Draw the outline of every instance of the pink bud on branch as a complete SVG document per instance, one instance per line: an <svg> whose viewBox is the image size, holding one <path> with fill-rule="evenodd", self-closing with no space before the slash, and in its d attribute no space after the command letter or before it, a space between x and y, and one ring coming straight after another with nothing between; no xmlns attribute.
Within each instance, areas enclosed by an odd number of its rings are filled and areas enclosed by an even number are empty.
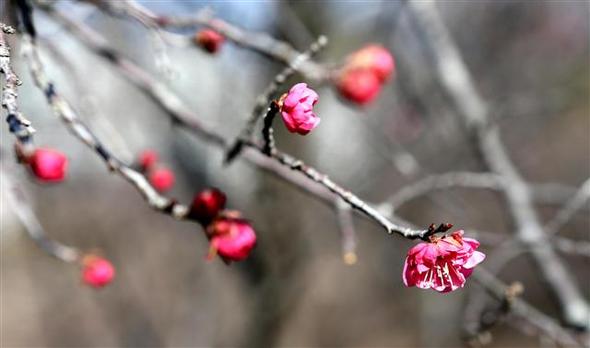
<svg viewBox="0 0 590 348"><path fill-rule="evenodd" d="M208 52L213 54L219 51L222 45L225 40L224 36L213 30L209 29L205 29L198 32L195 36L193 40L195 44L203 48Z"/></svg>
<svg viewBox="0 0 590 348"><path fill-rule="evenodd" d="M165 167L158 167L149 171L149 180L153 187L160 192L165 192L169 190L174 186L175 180L175 176L173 172L169 169Z"/></svg>
<svg viewBox="0 0 590 348"><path fill-rule="evenodd" d="M342 97L357 104L364 105L369 103L376 99L381 89L381 84L378 78L371 70L363 69L354 69L352 70L345 70L341 75L337 83L337 87Z"/></svg>
<svg viewBox="0 0 590 348"><path fill-rule="evenodd" d="M82 260L82 280L85 284L95 288L101 288L111 283L115 275L115 270L111 262L101 257L94 255L87 255Z"/></svg>
<svg viewBox="0 0 590 348"><path fill-rule="evenodd" d="M468 277L472 274L474 267L485 259L485 254L476 250L481 243L472 238L463 238L464 231L459 230L441 238L435 235L430 236L430 241L420 243L409 250L405 262L402 276L404 284L409 287L415 286L424 289L431 289L440 292L450 292L463 287Z"/></svg>
<svg viewBox="0 0 590 348"><path fill-rule="evenodd" d="M315 115L313 108L320 98L314 90L307 87L307 84L303 83L299 83L290 88L288 93L284 94L280 99L279 102L281 114L286 127L290 132L305 135L318 126L320 122L320 118Z"/></svg>
<svg viewBox="0 0 590 348"><path fill-rule="evenodd" d="M257 238L253 228L247 220L241 218L239 212L230 211L223 214L217 218L208 226L206 231L210 241L210 250L208 258L212 258L217 254L226 262L245 260L250 254L256 243Z"/></svg>
<svg viewBox="0 0 590 348"><path fill-rule="evenodd" d="M154 150L151 150L147 149L149 150L145 150L140 154L139 158L139 162L138 160L140 166L143 171L146 171L153 167L158 161L159 157L158 153Z"/></svg>
<svg viewBox="0 0 590 348"><path fill-rule="evenodd" d="M395 63L392 54L383 46L376 44L370 44L355 52L349 56L346 66L349 69L366 69L371 71L379 80L382 83L388 80L394 72L395 68Z"/></svg>
<svg viewBox="0 0 590 348"><path fill-rule="evenodd" d="M192 216L203 225L206 226L225 208L226 198L225 194L216 188L210 188L202 191L194 197L192 204L190 208Z"/></svg>
<svg viewBox="0 0 590 348"><path fill-rule="evenodd" d="M29 164L32 171L38 179L44 182L58 182L63 181L67 173L68 161L66 156L62 152L48 148L37 148L32 155L26 159Z"/></svg>
<svg viewBox="0 0 590 348"><path fill-rule="evenodd" d="M336 81L337 88L341 95L346 99L356 104L363 105L370 103L378 96L382 86L393 74L395 69L395 64L394 59L390 52L382 46L375 44L371 44L351 54L348 58Z"/></svg>

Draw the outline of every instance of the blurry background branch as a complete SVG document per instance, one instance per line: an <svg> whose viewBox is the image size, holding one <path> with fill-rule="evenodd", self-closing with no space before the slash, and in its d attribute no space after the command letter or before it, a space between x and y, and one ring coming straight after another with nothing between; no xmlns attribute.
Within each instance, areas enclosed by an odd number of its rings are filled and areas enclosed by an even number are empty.
<svg viewBox="0 0 590 348"><path fill-rule="evenodd" d="M199 26L207 26L221 34L228 39L243 47L259 52L288 66L294 67L309 79L320 81L330 79L330 70L312 61L302 61L298 64L302 53L293 48L290 44L276 39L265 33L259 33L249 32L215 17L210 9L206 8L191 16L181 17L159 16L143 6L134 0L111 1L105 0L82 0L96 6L112 15L121 15L130 17L151 28L193 28Z"/></svg>
<svg viewBox="0 0 590 348"><path fill-rule="evenodd" d="M409 5L426 44L430 49L440 84L451 98L466 127L472 134L486 164L494 172L504 179L504 195L516 226L516 233L519 239L530 248L532 255L544 278L550 286L561 305L565 321L570 325L588 330L590 323L590 308L576 285L575 281L560 258L555 252L551 244L546 242L546 235L533 205L530 187L523 179L511 160L500 138L498 127L490 122L488 106L479 94L454 42L438 13L432 1L412 1Z"/></svg>
<svg viewBox="0 0 590 348"><path fill-rule="evenodd" d="M14 134L21 146L22 151L28 153L32 152L32 136L34 131L30 121L25 118L20 110L18 103L18 87L22 83L14 71L11 65L11 50L6 38L6 34L12 34L16 31L11 27L3 23L0 23L0 71L4 76L4 83L1 100L2 106L7 112L6 120L9 126L10 132Z"/></svg>
<svg viewBox="0 0 590 348"><path fill-rule="evenodd" d="M19 219L25 230L33 241L38 245L39 249L52 256L65 262L76 262L81 255L80 251L75 248L65 245L49 237L34 212L26 198L26 195L9 172L8 166L4 160L0 172L2 179L0 183L3 192L8 199L7 203Z"/></svg>

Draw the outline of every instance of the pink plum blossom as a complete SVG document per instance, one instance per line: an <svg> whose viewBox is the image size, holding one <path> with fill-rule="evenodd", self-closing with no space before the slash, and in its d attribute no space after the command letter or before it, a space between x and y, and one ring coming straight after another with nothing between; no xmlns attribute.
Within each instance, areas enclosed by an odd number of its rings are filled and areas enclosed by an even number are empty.
<svg viewBox="0 0 590 348"><path fill-rule="evenodd" d="M61 182L65 177L67 170L68 161L66 157L63 153L53 149L47 148L38 148L28 160L32 171L39 180L46 182Z"/></svg>
<svg viewBox="0 0 590 348"><path fill-rule="evenodd" d="M205 29L198 32L193 39L196 44L204 49L208 52L213 54L217 52L221 49L222 45L225 40L224 36L217 32L211 29Z"/></svg>
<svg viewBox="0 0 590 348"><path fill-rule="evenodd" d="M441 238L433 236L429 242L422 242L410 249L404 264L403 277L404 284L409 287L416 286L422 289L432 289L439 292L449 292L463 287L467 279L473 271L474 267L485 259L485 254L476 250L480 246L479 242L470 238L463 238L464 231L460 230Z"/></svg>
<svg viewBox="0 0 590 348"><path fill-rule="evenodd" d="M142 170L146 171L150 169L158 162L159 158L159 156L157 152L153 150L147 149L149 150L145 150L140 154L139 159L139 166L140 164Z"/></svg>
<svg viewBox="0 0 590 348"><path fill-rule="evenodd" d="M238 212L225 212L225 215L219 217L210 224L207 229L207 233L210 240L210 252L208 258L210 259L217 253L227 264L231 261L241 261L247 258L256 244L257 238L253 228L248 221L234 216L238 216Z"/></svg>
<svg viewBox="0 0 590 348"><path fill-rule="evenodd" d="M105 286L112 282L115 275L115 270L112 264L107 260L101 257L93 255L88 255L83 260L82 279L85 284L95 288L100 288Z"/></svg>
<svg viewBox="0 0 590 348"><path fill-rule="evenodd" d="M366 69L354 69L350 70L345 70L340 77L337 83L337 88L343 98L360 105L364 105L370 103L379 95L381 88L381 84L377 76L372 70Z"/></svg>
<svg viewBox="0 0 590 348"><path fill-rule="evenodd" d="M347 65L347 69L367 69L373 72L378 79L382 83L389 79L394 72L395 68L395 63L392 54L383 46L376 44L370 44L352 54L349 58Z"/></svg>
<svg viewBox="0 0 590 348"><path fill-rule="evenodd" d="M315 128L320 122L320 118L315 115L313 111L314 105L318 102L319 96L314 90L307 87L307 84L303 83L298 83L291 88L288 93L282 96L279 103L281 106L281 115L286 127L290 132L305 135Z"/></svg>
<svg viewBox="0 0 590 348"><path fill-rule="evenodd" d="M149 170L149 181L157 191L161 192L165 192L171 189L174 185L175 181L175 176L173 171L165 167L159 167Z"/></svg>

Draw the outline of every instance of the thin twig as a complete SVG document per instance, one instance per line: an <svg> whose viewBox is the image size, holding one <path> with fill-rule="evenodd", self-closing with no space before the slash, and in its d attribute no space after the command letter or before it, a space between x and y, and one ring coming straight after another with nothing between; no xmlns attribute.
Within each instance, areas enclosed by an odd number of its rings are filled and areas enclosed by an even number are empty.
<svg viewBox="0 0 590 348"><path fill-rule="evenodd" d="M98 5L100 9L110 14L119 15L128 15L145 22L150 22L152 26L157 26L161 28L192 28L200 26L206 26L216 31L229 40L243 47L253 50L273 59L283 63L288 66L292 66L302 54L286 42L275 39L265 33L250 32L214 17L211 9L205 8L194 15L181 17L158 15L135 1L129 0L122 2L103 0L83 0L94 5ZM314 62L308 60L297 66L297 70L309 79L320 81L330 78L330 70Z"/></svg>
<svg viewBox="0 0 590 348"><path fill-rule="evenodd" d="M2 188L2 193L6 195L8 205L14 212L23 225L28 235L42 251L49 255L66 262L76 262L82 253L77 249L63 244L49 237L42 226L26 199L23 191L21 190L12 176L4 167L0 171L2 178L0 181Z"/></svg>
<svg viewBox="0 0 590 348"><path fill-rule="evenodd" d="M81 70L71 59L70 55L52 41L41 37L37 39L38 48L43 52L45 50L49 52L54 60L57 60L57 64L63 72L67 76L67 80L71 81L80 99L77 105L80 111L79 114L87 120L88 126L92 129L98 130L97 134L103 134L105 139L107 139L112 151L115 153L127 163L133 160L133 152L126 138L117 130L115 125L109 121L108 117L102 114L101 109L97 104L98 102L96 97L88 86Z"/></svg>
<svg viewBox="0 0 590 348"><path fill-rule="evenodd" d="M1 99L2 107L6 110L7 114L6 120L9 125L10 132L14 134L21 146L21 150L26 154L31 154L34 148L32 141L32 136L35 131L31 125L31 122L24 117L20 110L18 103L18 88L22 83L12 68L11 63L11 53L10 47L6 39L6 34L11 34L15 32L13 28L0 22L0 71L4 76L4 85Z"/></svg>
<svg viewBox="0 0 590 348"><path fill-rule="evenodd" d="M578 188L558 183L546 183L544 184L531 184L531 190L532 196L536 203L540 204L551 205L557 205L561 206L567 203L578 192ZM581 207L587 211L589 211L590 207Z"/></svg>
<svg viewBox="0 0 590 348"><path fill-rule="evenodd" d="M338 199L335 204L341 235L342 243L342 254L343 260L346 264L351 265L355 264L357 262L356 243L357 239L351 212L351 207L347 203L340 199Z"/></svg>
<svg viewBox="0 0 590 348"><path fill-rule="evenodd" d="M274 119L279 111L279 106L277 101L271 102L267 112L263 119L263 123L262 134L263 142L262 153L268 156L272 156L272 154L276 152L275 142L273 134L274 132L272 126Z"/></svg>
<svg viewBox="0 0 590 348"><path fill-rule="evenodd" d="M381 214L378 210L372 207L367 203L348 190L340 186L331 180L327 175L320 172L314 168L307 165L302 161L280 151L276 151L269 156L292 170L300 172L313 181L320 184L341 198L353 208L363 213L384 227L388 234L396 233L401 235L406 238L413 239L425 239L428 235L430 230L419 230L406 227L394 223ZM261 150L260 146L253 142L248 142L244 144L255 149Z"/></svg>
<svg viewBox="0 0 590 348"><path fill-rule="evenodd" d="M107 149L86 125L81 121L76 113L70 105L58 92L55 85L47 78L34 41L28 34L25 34L23 40L23 50L28 62L32 77L37 87L42 90L46 97L48 103L52 108L55 115L61 119L68 127L73 134L95 152L105 163L110 170L119 175L129 182L140 192L151 207L156 210L173 216L179 219L188 218L189 208L158 193L151 185L143 175L126 165L111 154Z"/></svg>
<svg viewBox="0 0 590 348"><path fill-rule="evenodd" d="M590 241L582 240L576 240L559 236L552 236L549 242L552 243L557 250L563 253L588 257L590 257ZM509 240L512 245L519 243L519 241L510 236L494 233L487 231L480 231L471 229L467 229L471 237L476 239L484 245L491 246L497 246ZM520 252L526 252L527 250L525 246L520 246Z"/></svg>
<svg viewBox="0 0 590 348"><path fill-rule="evenodd" d="M491 173L461 172L450 172L438 175L432 175L405 186L399 191L390 197L384 204L384 208L388 208L393 212L401 206L406 203L421 196L425 195L433 191L457 187L462 187L499 190L502 186L502 179L499 175Z"/></svg>
<svg viewBox="0 0 590 348"><path fill-rule="evenodd" d="M515 314L524 319L540 332L547 334L554 341L564 346L571 347L584 347L573 334L564 329L558 322L538 310L520 298L516 297L510 301L510 310ZM492 274L482 267L479 267L472 277L475 280L492 296L501 301L506 299L506 292L509 287Z"/></svg>
<svg viewBox="0 0 590 348"><path fill-rule="evenodd" d="M590 177L582 184L577 192L564 206L555 216L552 220L547 223L545 227L545 231L547 235L552 236L558 233L561 228L565 226L570 219L574 216L576 212L582 208L590 198Z"/></svg>

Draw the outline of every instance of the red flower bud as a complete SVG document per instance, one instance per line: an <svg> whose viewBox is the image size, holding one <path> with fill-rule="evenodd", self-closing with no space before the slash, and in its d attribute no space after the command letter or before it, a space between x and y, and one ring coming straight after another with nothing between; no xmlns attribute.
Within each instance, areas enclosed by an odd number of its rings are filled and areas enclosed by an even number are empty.
<svg viewBox="0 0 590 348"><path fill-rule="evenodd" d="M218 254L225 262L236 261L241 261L247 258L256 244L256 235L252 227L249 222L243 219L229 216L224 216L214 220L207 228L207 233L210 240L210 248L209 259Z"/></svg>
<svg viewBox="0 0 590 348"><path fill-rule="evenodd" d="M353 70L344 70L341 75L337 83L338 90L343 97L352 102L363 105L373 101L378 95L381 88L381 84L378 78L371 69L355 69Z"/></svg>
<svg viewBox="0 0 590 348"><path fill-rule="evenodd" d="M395 69L395 64L393 56L387 49L380 45L376 44L370 44L350 55L346 65L346 69L368 69L372 71L383 84L393 73Z"/></svg>
<svg viewBox="0 0 590 348"><path fill-rule="evenodd" d="M95 288L100 288L105 286L112 282L115 275L115 270L112 264L108 260L94 255L90 255L83 258L82 278L83 282L88 285Z"/></svg>
<svg viewBox="0 0 590 348"><path fill-rule="evenodd" d="M204 225L208 225L218 214L225 207L226 201L226 197L223 192L215 188L208 189L205 189L194 197L191 208L191 213L197 221Z"/></svg>
<svg viewBox="0 0 590 348"><path fill-rule="evenodd" d="M30 165L32 171L36 177L42 181L49 182L59 182L64 179L67 171L68 160L64 154L56 150L47 148L37 148L31 157L27 159Z"/></svg>
<svg viewBox="0 0 590 348"><path fill-rule="evenodd" d="M158 153L156 151L152 150L145 150L140 154L139 159L139 165L141 166L142 170L146 171L148 170L156 164L159 159Z"/></svg>
<svg viewBox="0 0 590 348"><path fill-rule="evenodd" d="M225 39L222 35L215 31L210 29L205 29L198 32L195 36L193 40L195 44L201 47L210 53L216 53L220 48Z"/></svg>
<svg viewBox="0 0 590 348"><path fill-rule="evenodd" d="M149 174L149 179L150 183L154 186L154 188L160 192L165 192L172 188L175 182L175 176L173 172L169 169L165 167L159 167L151 170Z"/></svg>

